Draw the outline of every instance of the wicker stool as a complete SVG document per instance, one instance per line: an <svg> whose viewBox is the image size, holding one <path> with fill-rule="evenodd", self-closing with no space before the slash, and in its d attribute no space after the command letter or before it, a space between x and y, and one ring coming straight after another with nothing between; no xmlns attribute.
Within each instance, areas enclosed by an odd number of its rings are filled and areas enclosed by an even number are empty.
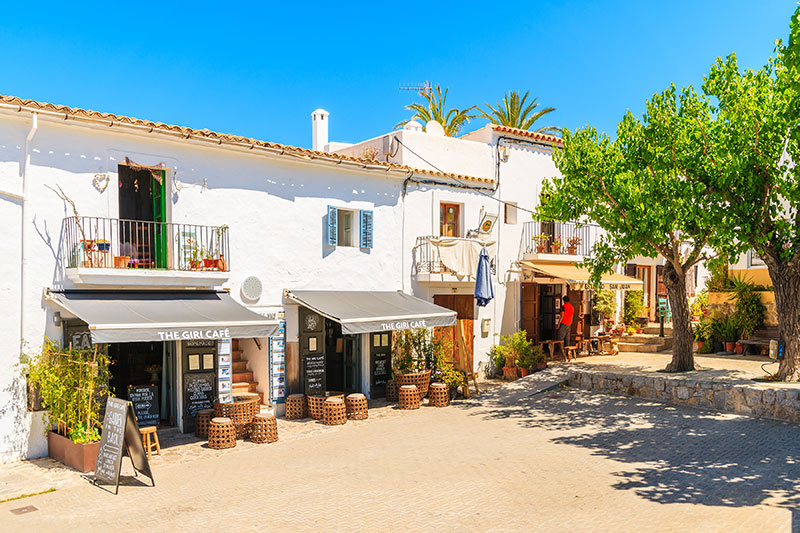
<svg viewBox="0 0 800 533"><path fill-rule="evenodd" d="M235 428L233 423L229 418L217 417L212 419L209 425L208 434L209 438L208 443L209 448L216 449L224 449L236 447L236 441Z"/></svg>
<svg viewBox="0 0 800 533"><path fill-rule="evenodd" d="M143 446L146 451L148 458L148 460L151 459L151 454L154 446L157 454L160 455L160 446L157 434L157 430L156 426L149 426L140 428Z"/></svg>
<svg viewBox="0 0 800 533"><path fill-rule="evenodd" d="M386 381L386 400L389 402L394 402L398 401L398 389L397 382L393 379Z"/></svg>
<svg viewBox="0 0 800 533"><path fill-rule="evenodd" d="M278 440L278 433L277 422L275 416L266 414L257 414L253 420L250 435L251 441L255 443L271 443Z"/></svg>
<svg viewBox="0 0 800 533"><path fill-rule="evenodd" d="M285 418L293 420L296 419L302 419L306 417L307 409L305 394L292 394L287 397L286 401Z"/></svg>
<svg viewBox="0 0 800 533"><path fill-rule="evenodd" d="M209 424L214 415L214 409L204 409L197 412L195 416L195 436L199 438L208 438L208 430Z"/></svg>
<svg viewBox="0 0 800 533"><path fill-rule="evenodd" d="M307 398L308 412L309 416L314 419L319 420L323 420L325 402L327 398L326 396L308 396Z"/></svg>
<svg viewBox="0 0 800 533"><path fill-rule="evenodd" d="M436 407L445 407L450 405L450 400L448 387L443 383L431 383L429 389L429 405Z"/></svg>
<svg viewBox="0 0 800 533"><path fill-rule="evenodd" d="M402 385L399 389L399 409L420 409L420 399L416 385Z"/></svg>
<svg viewBox="0 0 800 533"><path fill-rule="evenodd" d="M365 395L360 393L354 393L346 396L346 408L347 418L351 420L363 420L368 418L368 403Z"/></svg>
<svg viewBox="0 0 800 533"><path fill-rule="evenodd" d="M347 420L345 403L343 402L341 398L335 397L329 398L324 402L324 410L323 423L326 425L340 425L345 424Z"/></svg>

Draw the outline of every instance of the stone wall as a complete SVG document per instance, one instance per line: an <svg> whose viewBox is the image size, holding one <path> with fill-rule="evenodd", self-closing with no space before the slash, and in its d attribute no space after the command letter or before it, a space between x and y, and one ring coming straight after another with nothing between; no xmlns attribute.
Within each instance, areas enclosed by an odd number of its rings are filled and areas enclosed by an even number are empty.
<svg viewBox="0 0 800 533"><path fill-rule="evenodd" d="M690 406L740 414L800 422L800 387L773 385L757 383L684 379L679 377L643 375L598 371L587 369L571 369L568 376L569 385L583 389L615 394L622 394L681 405Z"/></svg>

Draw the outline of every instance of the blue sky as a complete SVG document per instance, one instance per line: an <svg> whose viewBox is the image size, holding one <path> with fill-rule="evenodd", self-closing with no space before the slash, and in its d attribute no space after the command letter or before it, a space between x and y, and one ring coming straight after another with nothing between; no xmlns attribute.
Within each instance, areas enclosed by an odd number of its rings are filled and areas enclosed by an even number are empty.
<svg viewBox="0 0 800 533"><path fill-rule="evenodd" d="M331 112L330 140L354 142L383 134L408 115L403 106L419 97L398 89L399 83L429 81L450 87L449 104L460 107L497 101L507 89L532 92L544 106L557 107L548 123L574 128L589 124L611 133L627 108L639 114L646 98L670 84L698 84L715 58L735 51L744 66L760 67L772 51L774 39L787 37L789 20L796 4L792 0L659 2L641 1L546 1L510 3L463 2L275 3L137 3L126 6L124 2L36 4L36 9L18 2L5 5L0 23L0 93L307 147L311 146L310 113L319 106ZM475 129L485 121L475 119L466 130Z"/></svg>

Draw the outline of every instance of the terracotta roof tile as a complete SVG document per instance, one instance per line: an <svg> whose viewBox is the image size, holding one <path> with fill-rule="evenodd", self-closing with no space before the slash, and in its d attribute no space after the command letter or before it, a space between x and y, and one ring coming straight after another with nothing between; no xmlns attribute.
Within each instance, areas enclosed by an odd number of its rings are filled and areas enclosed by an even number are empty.
<svg viewBox="0 0 800 533"><path fill-rule="evenodd" d="M309 160L319 160L336 164L347 163L370 170L405 172L443 178L454 178L458 180L490 184L494 183L493 179L441 172L410 167L405 165L320 151L254 139L241 136L150 121L119 115L47 103L11 96L0 95L0 103L9 106L18 106L20 111L26 109L65 115L65 119L73 118L101 122L108 122L110 126L117 125L127 125L139 128L144 128L150 133L158 132L176 134L187 139L192 138L199 138L216 141L220 144L228 144L251 148L262 148L278 152L282 155Z"/></svg>
<svg viewBox="0 0 800 533"><path fill-rule="evenodd" d="M554 135L535 132L507 126L494 124L490 124L490 126L493 130L518 136L531 138L535 140L547 143L561 145L563 142L561 138Z"/></svg>

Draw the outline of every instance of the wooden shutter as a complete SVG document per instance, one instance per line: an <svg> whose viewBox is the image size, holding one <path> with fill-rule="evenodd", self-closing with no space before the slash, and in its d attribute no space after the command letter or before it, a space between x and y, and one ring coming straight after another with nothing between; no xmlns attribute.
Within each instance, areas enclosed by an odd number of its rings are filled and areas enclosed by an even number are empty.
<svg viewBox="0 0 800 533"><path fill-rule="evenodd" d="M667 297L667 292L666 287L664 283L664 265L656 265L656 273L657 295L659 297Z"/></svg>
<svg viewBox="0 0 800 533"><path fill-rule="evenodd" d="M637 265L633 263L628 263L625 267L625 275L636 278L637 276Z"/></svg>
<svg viewBox="0 0 800 533"><path fill-rule="evenodd" d="M334 206L328 206L328 216L327 214L328 222L328 246L338 246L338 209Z"/></svg>
<svg viewBox="0 0 800 533"><path fill-rule="evenodd" d="M373 212L369 210L362 210L360 213L360 248L371 249L373 246Z"/></svg>

